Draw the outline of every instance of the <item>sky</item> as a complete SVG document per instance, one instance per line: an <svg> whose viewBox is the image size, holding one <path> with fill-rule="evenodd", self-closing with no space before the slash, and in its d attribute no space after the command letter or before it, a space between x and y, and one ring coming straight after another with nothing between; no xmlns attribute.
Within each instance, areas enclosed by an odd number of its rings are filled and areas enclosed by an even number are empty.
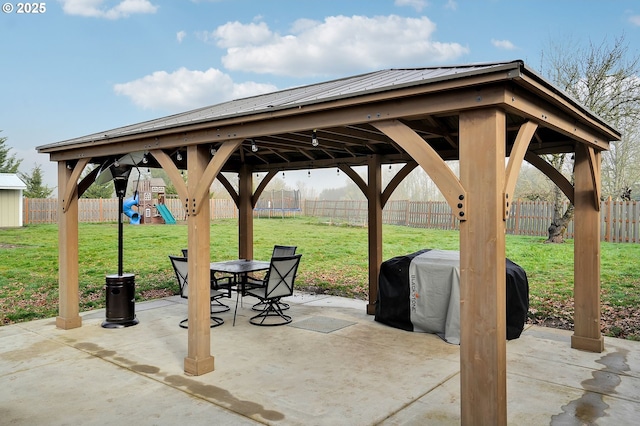
<svg viewBox="0 0 640 426"><path fill-rule="evenodd" d="M540 72L543 51L559 41L568 40L597 44L623 36L635 56L640 45L640 2L633 0L292 0L57 0L35 3L3 2L0 20L0 137L7 137L5 144L22 162L20 171L29 175L36 165L41 166L47 186L57 187L56 165L45 154L37 154L36 147L248 96L390 68L425 67L523 59L531 69ZM314 174L313 184L320 189L344 186L346 177L329 170ZM295 180L306 176L306 171L285 177L285 183L295 188Z"/></svg>

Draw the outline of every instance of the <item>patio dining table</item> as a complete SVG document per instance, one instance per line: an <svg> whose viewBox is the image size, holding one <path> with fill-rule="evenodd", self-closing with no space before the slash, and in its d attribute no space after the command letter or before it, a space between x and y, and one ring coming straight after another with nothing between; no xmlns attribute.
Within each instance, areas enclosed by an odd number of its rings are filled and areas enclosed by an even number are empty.
<svg viewBox="0 0 640 426"><path fill-rule="evenodd" d="M220 273L232 275L232 281L236 291L237 291L237 299L241 296L245 296L245 287L247 280L246 278L249 273L254 272L264 271L269 269L270 265L270 261L265 261L245 259L236 259L224 261L214 262L210 263L210 268L211 274ZM238 300L237 300L234 315L234 326L237 309Z"/></svg>
<svg viewBox="0 0 640 426"><path fill-rule="evenodd" d="M270 266L270 262L266 261L243 259L235 259L224 261L214 262L210 263L210 269L212 273L221 273L233 275L233 282L236 286L236 290L241 291L244 296L244 286L246 282L246 277L249 273L268 270Z"/></svg>

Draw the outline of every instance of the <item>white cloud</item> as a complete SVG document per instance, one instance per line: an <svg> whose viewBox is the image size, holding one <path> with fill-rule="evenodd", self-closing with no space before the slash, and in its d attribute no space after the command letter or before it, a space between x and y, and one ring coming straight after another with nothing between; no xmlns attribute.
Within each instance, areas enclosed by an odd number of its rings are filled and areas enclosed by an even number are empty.
<svg viewBox="0 0 640 426"><path fill-rule="evenodd" d="M509 50L514 50L517 48L516 47L511 41L507 40L500 40L492 39L491 42L494 46L500 49Z"/></svg>
<svg viewBox="0 0 640 426"><path fill-rule="evenodd" d="M432 39L437 26L427 18L407 18L392 15L369 18L365 16L338 16L328 17L322 22L307 20L295 21L289 34L283 35L272 32L265 23L244 24L233 22L223 25L208 35L216 40L217 45L228 50L222 60L227 69L292 76L333 75L342 73L391 67L416 66L438 63L449 62L467 53L469 49L455 42L439 42Z"/></svg>
<svg viewBox="0 0 640 426"><path fill-rule="evenodd" d="M218 47L229 48L240 45L258 45L274 41L274 35L269 29L266 23L252 23L246 25L236 21L225 24L214 31L211 35L217 42Z"/></svg>
<svg viewBox="0 0 640 426"><path fill-rule="evenodd" d="M187 35L185 31L179 31L176 35L176 36L178 43L181 43Z"/></svg>
<svg viewBox="0 0 640 426"><path fill-rule="evenodd" d="M397 6L409 6L414 8L417 12L421 12L426 5L427 5L427 1L423 0L395 0L394 5Z"/></svg>
<svg viewBox="0 0 640 426"><path fill-rule="evenodd" d="M63 6L63 10L66 14L110 19L116 19L125 18L135 14L152 14L156 12L158 7L154 5L148 0L123 0L113 7L104 6L105 0L60 0Z"/></svg>
<svg viewBox="0 0 640 426"><path fill-rule="evenodd" d="M252 82L234 83L230 76L216 69L211 68L205 71L189 70L183 67L171 73L163 71L158 71L134 81L114 85L114 90L117 94L127 96L137 105L145 109L159 109L171 112L176 112L220 103L229 100L276 91L276 86Z"/></svg>
<svg viewBox="0 0 640 426"><path fill-rule="evenodd" d="M640 15L633 15L629 17L629 21L634 25L636 26L640 26Z"/></svg>
<svg viewBox="0 0 640 426"><path fill-rule="evenodd" d="M457 8L458 6L456 1L454 0L447 0L447 1L444 7L446 9L453 10L453 11L457 10Z"/></svg>

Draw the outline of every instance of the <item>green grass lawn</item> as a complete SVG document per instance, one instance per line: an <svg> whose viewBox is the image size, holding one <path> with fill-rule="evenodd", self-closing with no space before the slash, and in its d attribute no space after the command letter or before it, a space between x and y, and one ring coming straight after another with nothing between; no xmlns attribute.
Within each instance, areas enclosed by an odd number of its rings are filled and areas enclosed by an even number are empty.
<svg viewBox="0 0 640 426"><path fill-rule="evenodd" d="M274 244L296 245L302 256L296 287L338 295L366 299L368 290L367 228L324 225L316 218L298 217L286 219L256 219L254 225L254 253L256 259L268 259ZM58 225L35 225L21 228L0 230L0 313L3 324L56 316L58 291L57 271L58 245ZM573 240L560 244L544 244L544 237L507 236L507 257L526 270L530 288L530 305L529 320L535 323L564 328L572 328L573 304ZM141 301L178 293L178 287L167 255L180 253L187 245L187 228L184 224L135 226L124 224L124 272L136 274L136 299ZM601 257L603 332L608 335L640 340L640 245L603 243ZM104 307L105 300L104 287L106 275L117 273L117 224L79 224L80 311ZM460 247L458 232L385 225L383 229L383 258L387 259L426 248L456 250ZM237 220L214 221L211 226L211 260L220 260L238 257Z"/></svg>

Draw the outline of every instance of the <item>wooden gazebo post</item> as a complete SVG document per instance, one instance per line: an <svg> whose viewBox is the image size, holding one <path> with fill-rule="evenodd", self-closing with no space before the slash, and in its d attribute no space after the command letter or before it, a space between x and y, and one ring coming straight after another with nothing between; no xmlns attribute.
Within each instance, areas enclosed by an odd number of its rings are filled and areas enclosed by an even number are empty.
<svg viewBox="0 0 640 426"><path fill-rule="evenodd" d="M577 144L575 155L574 177L575 181L574 202L575 211L574 222L574 333L571 340L571 347L594 352L602 352L604 348L604 340L600 330L600 214L599 210L600 156L599 152L583 144Z"/></svg>
<svg viewBox="0 0 640 426"><path fill-rule="evenodd" d="M506 386L506 280L504 202L506 120L504 111L495 107L461 112L459 117L460 137L460 180L467 192L465 220L460 222L460 304L461 421L463 425L507 425Z"/></svg>
<svg viewBox="0 0 640 426"><path fill-rule="evenodd" d="M238 204L239 212L239 236L239 258L244 259L253 259L253 239L254 233L253 210L253 187L252 170L248 165L244 164L240 167L239 178L239 200Z"/></svg>
<svg viewBox="0 0 640 426"><path fill-rule="evenodd" d="M62 198L58 204L58 220L59 228L58 233L59 269L59 314L56 320L56 327L63 329L70 329L80 327L83 319L79 316L79 286L78 253L79 243L78 226L78 195L76 182L72 178L78 174L68 168L66 160L57 162L58 170L58 190Z"/></svg>
<svg viewBox="0 0 640 426"><path fill-rule="evenodd" d="M211 354L210 345L210 234L210 206L208 198L208 191L200 197L196 189L201 181L209 160L209 151L204 147L195 145L187 147L188 181L188 190L190 198L187 202L188 251L189 255L188 268L189 285L188 292L188 353L184 360L184 372L193 375L200 375L214 370L214 358Z"/></svg>
<svg viewBox="0 0 640 426"><path fill-rule="evenodd" d="M369 302L367 306L367 314L374 315L378 291L378 278L382 261L382 203L381 190L382 186L381 167L380 157L377 155L371 155L368 160L368 183L367 188L368 210L368 230L369 274Z"/></svg>

